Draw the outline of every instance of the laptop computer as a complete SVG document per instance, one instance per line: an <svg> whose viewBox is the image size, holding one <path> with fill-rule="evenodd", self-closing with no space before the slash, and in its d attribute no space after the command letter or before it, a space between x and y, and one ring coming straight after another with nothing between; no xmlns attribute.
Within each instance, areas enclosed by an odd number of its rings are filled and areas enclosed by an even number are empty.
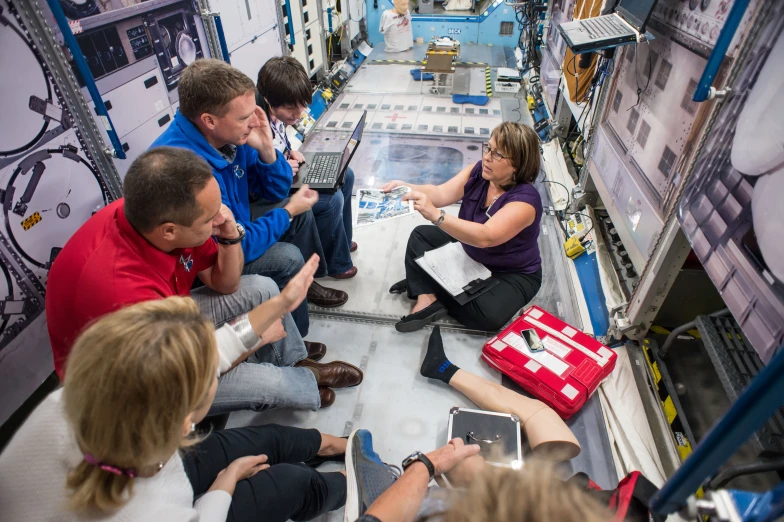
<svg viewBox="0 0 784 522"><path fill-rule="evenodd" d="M320 192L334 192L343 180L348 165L358 147L362 137L367 111L364 111L342 152L330 153L317 153L303 152L306 162L301 165L292 185L292 190L295 190L306 183L310 188Z"/></svg>
<svg viewBox="0 0 784 522"><path fill-rule="evenodd" d="M655 6L657 0L621 0L612 14L558 24L557 29L571 50L577 54L638 42L638 34L644 34L646 25Z"/></svg>

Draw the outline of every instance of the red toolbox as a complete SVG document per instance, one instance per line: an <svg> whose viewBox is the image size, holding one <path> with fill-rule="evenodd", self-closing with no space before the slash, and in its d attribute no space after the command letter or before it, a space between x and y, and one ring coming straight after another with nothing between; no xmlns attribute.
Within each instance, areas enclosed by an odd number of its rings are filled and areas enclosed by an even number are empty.
<svg viewBox="0 0 784 522"><path fill-rule="evenodd" d="M604 378L608 376L615 367L617 354L591 337L535 306L531 306L507 328L487 341L483 348L482 356L489 364L510 377L536 398L549 405L563 418L569 418L580 409Z"/></svg>

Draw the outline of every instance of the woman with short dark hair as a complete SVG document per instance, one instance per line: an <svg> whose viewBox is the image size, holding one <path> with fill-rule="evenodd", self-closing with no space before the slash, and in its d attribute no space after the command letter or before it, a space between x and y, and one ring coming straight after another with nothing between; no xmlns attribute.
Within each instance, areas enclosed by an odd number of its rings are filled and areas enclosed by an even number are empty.
<svg viewBox="0 0 784 522"><path fill-rule="evenodd" d="M414 190L403 198L414 201L414 209L434 225L417 226L410 237L405 257L406 279L391 286L390 293L407 293L409 298L417 301L411 312L395 325L399 332L415 331L448 313L467 327L490 331L498 330L535 296L542 284L541 258L537 243L542 212L541 196L533 185L540 168L539 137L530 127L505 121L493 130L489 143L484 145L482 161L464 169L449 181L440 185L410 185L396 180L385 184L381 189L388 191L401 186L408 186ZM429 251L455 241L461 242L466 255L489 268L498 284L462 306L414 261ZM458 217L446 213L442 208L462 200Z"/></svg>

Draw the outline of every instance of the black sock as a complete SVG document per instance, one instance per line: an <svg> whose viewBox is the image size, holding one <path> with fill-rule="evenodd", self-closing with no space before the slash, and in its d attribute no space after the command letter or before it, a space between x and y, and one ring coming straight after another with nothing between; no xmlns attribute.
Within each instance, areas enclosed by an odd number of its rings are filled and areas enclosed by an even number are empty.
<svg viewBox="0 0 784 522"><path fill-rule="evenodd" d="M440 327L436 326L433 330L429 340L428 349L420 370L421 375L431 378L440 380L448 384L452 377L460 369L456 365L452 364L447 358L444 352L443 345L440 333Z"/></svg>

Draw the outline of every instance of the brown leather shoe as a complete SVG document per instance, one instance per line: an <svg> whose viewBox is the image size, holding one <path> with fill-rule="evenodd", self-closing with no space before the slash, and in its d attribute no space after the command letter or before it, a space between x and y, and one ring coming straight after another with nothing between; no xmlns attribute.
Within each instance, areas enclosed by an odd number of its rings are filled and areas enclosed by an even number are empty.
<svg viewBox="0 0 784 522"><path fill-rule="evenodd" d="M319 387L320 403L321 403L320 408L325 408L331 406L335 401L336 397L336 393L331 389L327 387Z"/></svg>
<svg viewBox="0 0 784 522"><path fill-rule="evenodd" d="M353 277L357 275L358 270L356 266L352 266L352 268L341 274L332 275L331 277L335 279L348 279Z"/></svg>
<svg viewBox="0 0 784 522"><path fill-rule="evenodd" d="M363 379L363 372L358 368L348 363L341 361L336 361L324 364L315 362L309 359L305 359L294 365L300 367L311 367L318 370L319 376L317 383L319 387L340 388L354 387L360 384Z"/></svg>
<svg viewBox="0 0 784 522"><path fill-rule="evenodd" d="M307 350L308 354L308 359L315 361L321 360L325 355L327 350L325 344L316 342L303 341Z"/></svg>
<svg viewBox="0 0 784 522"><path fill-rule="evenodd" d="M329 308L340 306L346 303L348 299L347 293L343 291L324 287L314 281L310 286L308 290L307 298L309 302L317 306Z"/></svg>
<svg viewBox="0 0 784 522"><path fill-rule="evenodd" d="M358 244L355 242L353 240L350 246L350 251L351 253L355 252L358 248Z"/></svg>

